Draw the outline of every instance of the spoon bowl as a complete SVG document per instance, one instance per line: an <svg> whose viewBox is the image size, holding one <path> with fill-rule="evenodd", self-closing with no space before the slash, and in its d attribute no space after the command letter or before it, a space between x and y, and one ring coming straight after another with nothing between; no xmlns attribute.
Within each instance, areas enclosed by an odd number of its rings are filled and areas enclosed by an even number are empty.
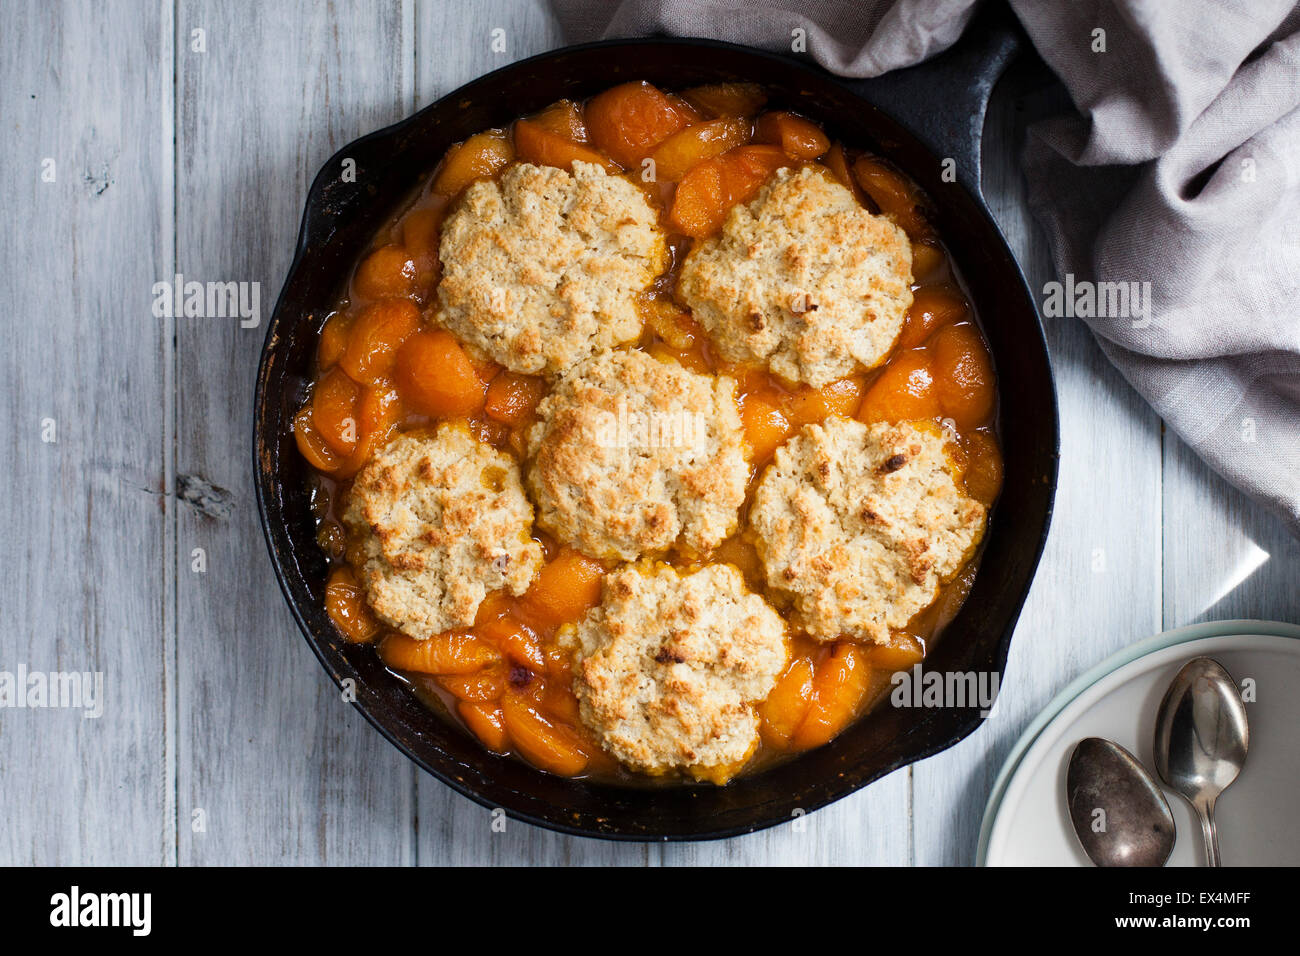
<svg viewBox="0 0 1300 956"><path fill-rule="evenodd" d="M1158 785L1138 760L1123 747L1108 739L1091 737L1080 741L1072 752L1067 771L1067 804L1074 830L1086 854L1098 867L1163 866L1171 853L1175 838L1175 822L1169 805Z"/></svg>
<svg viewBox="0 0 1300 956"><path fill-rule="evenodd" d="M1249 731L1246 710L1239 691L1230 674L1218 662L1205 656L1190 661L1181 668L1164 696L1157 714L1154 747L1154 756L1157 773L1163 782L1189 802L1201 822L1208 866L1220 866L1220 857L1213 810L1218 797L1240 774L1249 749Z"/></svg>

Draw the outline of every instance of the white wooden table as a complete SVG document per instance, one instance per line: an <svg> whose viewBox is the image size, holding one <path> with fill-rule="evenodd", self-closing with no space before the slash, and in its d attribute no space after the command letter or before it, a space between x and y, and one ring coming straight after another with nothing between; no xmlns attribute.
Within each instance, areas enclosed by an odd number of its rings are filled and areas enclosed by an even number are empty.
<svg viewBox="0 0 1300 956"><path fill-rule="evenodd" d="M805 821L723 843L662 846L573 839L515 823L493 834L487 812L419 772L344 703L296 631L271 575L250 486L249 438L254 371L270 310L289 262L305 192L318 166L345 141L398 119L480 73L563 42L540 0L407 0L386 5L181 0L8 3L0 47L0 159L8 178L0 261L6 294L1 430L8 465L0 620L0 670L104 672L104 715L90 720L74 709L0 709L0 863L79 864L499 864L969 864L991 779L1021 729L1063 684L1111 652L1156 631L1206 619L1253 616L1300 622L1300 546L1269 516L1215 476L1173 436L1106 362L1082 325L1063 318L1048 327L1060 394L1063 446L1055 525L1014 642L1001 696L988 724L955 748L887 778ZM1050 276L1044 243L1027 217L1014 155L1034 102L1002 89L990 114L985 180L997 214L1037 289ZM151 313L153 283L182 273L187 279L261 282L262 326L250 330L228 319L158 319ZM176 496L179 477L196 476L230 493L230 511L207 513ZM505 52L492 52L494 29L502 28Z"/></svg>

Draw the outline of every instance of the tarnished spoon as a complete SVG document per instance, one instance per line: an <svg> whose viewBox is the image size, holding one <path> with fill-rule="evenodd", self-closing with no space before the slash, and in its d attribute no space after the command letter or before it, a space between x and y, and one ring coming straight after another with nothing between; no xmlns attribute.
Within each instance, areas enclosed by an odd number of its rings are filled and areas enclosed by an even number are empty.
<svg viewBox="0 0 1300 956"><path fill-rule="evenodd" d="M1093 737L1080 740L1072 753L1067 772L1067 803L1073 827L1087 856L1099 867L1134 866L1162 867L1170 855L1175 840L1175 823L1167 801L1155 781L1141 764L1124 748L1110 740Z"/></svg>
<svg viewBox="0 0 1300 956"><path fill-rule="evenodd" d="M1189 802L1199 817L1204 837L1207 865L1220 866L1220 856L1214 820L1214 809L1217 798L1239 775L1246 759L1249 742L1249 731L1245 706L1235 682L1222 666L1210 658L1202 657L1188 661L1174 678L1161 703L1156 720L1154 755L1157 772L1163 782Z"/></svg>

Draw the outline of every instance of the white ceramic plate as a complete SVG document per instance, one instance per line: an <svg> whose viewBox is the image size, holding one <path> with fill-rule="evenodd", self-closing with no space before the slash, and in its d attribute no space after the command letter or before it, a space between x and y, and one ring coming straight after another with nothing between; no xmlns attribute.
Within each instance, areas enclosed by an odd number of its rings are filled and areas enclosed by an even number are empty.
<svg viewBox="0 0 1300 956"><path fill-rule="evenodd" d="M1012 751L995 784L982 824L977 861L982 865L1092 865L1075 838L1065 805L1065 778L1069 757L1078 740L1092 735L1112 739L1134 753L1155 778L1152 742L1156 709L1171 679L1186 661L1201 655L1217 659L1239 683L1253 679L1256 701L1247 704L1251 745L1245 770L1218 800L1216 815L1223 865L1300 865L1300 627L1272 622L1224 621L1183 628L1146 639L1109 658L1067 687L1029 727ZM1166 791L1178 831L1169 866L1204 865L1200 828L1188 804L1176 794Z"/></svg>

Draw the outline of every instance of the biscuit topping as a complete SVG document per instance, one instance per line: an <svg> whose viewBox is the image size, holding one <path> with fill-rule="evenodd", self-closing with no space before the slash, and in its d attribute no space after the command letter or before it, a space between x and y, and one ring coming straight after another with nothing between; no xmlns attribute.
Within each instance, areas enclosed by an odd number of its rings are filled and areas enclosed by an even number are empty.
<svg viewBox="0 0 1300 956"><path fill-rule="evenodd" d="M729 565L711 565L684 575L669 566L629 565L607 577L602 604L561 635L561 644L575 654L575 686L583 720L617 758L635 768L658 775L679 768L699 778L723 782L740 769L759 745L759 725L754 706L765 698L787 663L789 653L782 618L760 597L748 591L739 572Z"/></svg>
<svg viewBox="0 0 1300 956"><path fill-rule="evenodd" d="M749 519L770 585L791 594L801 623L813 637L828 641L844 635L885 644L892 630L904 627L912 616L933 602L941 584L963 566L984 533L985 507L969 497L954 478L946 438L937 428L918 423L864 425L852 419L834 418L806 427L778 451L757 485Z"/></svg>
<svg viewBox="0 0 1300 956"><path fill-rule="evenodd" d="M438 321L464 340L480 348L496 361L515 372L556 374L598 350L636 339L643 326L634 300L667 265L666 244L653 209L637 186L590 163L574 162L572 171L523 163L508 168L499 182L484 179L471 185L446 221L440 245L442 276L438 289Z"/></svg>
<svg viewBox="0 0 1300 956"><path fill-rule="evenodd" d="M417 638L427 638L447 630L472 624L480 604L488 592L504 588L515 595L523 592L542 563L541 547L531 538L532 508L525 496L516 465L508 456L478 441L462 426L443 424L434 436L402 435L380 450L357 476L343 518L364 556L360 572L373 611L387 624Z"/></svg>
<svg viewBox="0 0 1300 956"><path fill-rule="evenodd" d="M638 351L613 351L594 357L567 374L538 409L540 420L529 433L528 487L533 494L541 527L593 557L633 560L646 553L661 553L676 545L696 554L709 551L735 530L749 475L732 379L702 375Z"/></svg>
<svg viewBox="0 0 1300 956"><path fill-rule="evenodd" d="M903 231L885 217L873 215L859 204L849 190L816 169L780 169L750 204L733 207L720 236L701 241L685 259L678 292L730 361L768 361L773 372L792 382L804 382L818 387L853 373L859 366L873 368L885 358L899 336L912 298L911 247Z"/></svg>

